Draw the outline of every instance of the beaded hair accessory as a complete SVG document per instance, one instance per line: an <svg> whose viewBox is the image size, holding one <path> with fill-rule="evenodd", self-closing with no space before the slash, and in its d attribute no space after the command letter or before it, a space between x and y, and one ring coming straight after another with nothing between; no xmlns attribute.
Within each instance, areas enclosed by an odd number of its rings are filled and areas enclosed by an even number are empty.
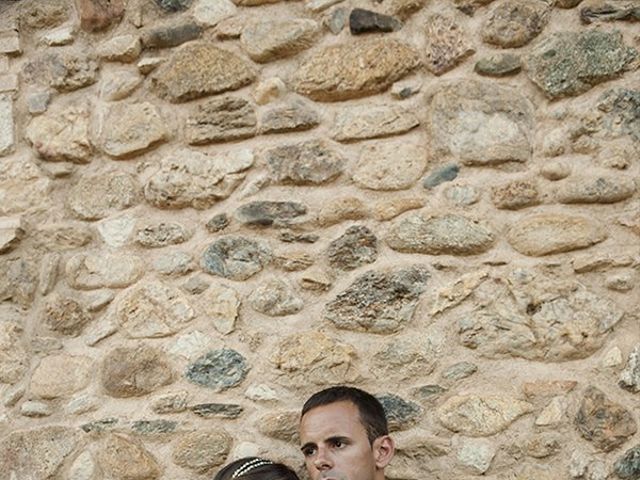
<svg viewBox="0 0 640 480"><path fill-rule="evenodd" d="M250 460L238 467L232 474L231 479L234 479L243 475L258 467L265 465L273 464L272 461L260 458L257 458Z"/></svg>

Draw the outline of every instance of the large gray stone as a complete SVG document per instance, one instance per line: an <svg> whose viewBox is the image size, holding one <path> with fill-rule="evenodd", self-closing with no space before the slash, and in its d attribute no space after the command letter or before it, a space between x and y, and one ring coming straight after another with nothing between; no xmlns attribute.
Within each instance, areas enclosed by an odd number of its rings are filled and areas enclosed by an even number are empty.
<svg viewBox="0 0 640 480"><path fill-rule="evenodd" d="M638 51L624 44L622 34L617 31L590 30L581 32L560 32L551 34L533 48L531 52L526 58L528 77L552 99L568 96L573 96L583 93L597 84L621 75L638 56Z"/></svg>
<svg viewBox="0 0 640 480"><path fill-rule="evenodd" d="M640 89L632 90L618 87L606 91L600 96L594 106L589 109L590 114L595 109L599 116L598 123L597 133L607 138L618 138L628 136L635 142L640 142L640 117L637 112L640 108ZM585 124L590 120L587 117Z"/></svg>
<svg viewBox="0 0 640 480"><path fill-rule="evenodd" d="M70 187L67 196L67 204L73 214L82 220L99 220L119 211L135 205L140 202L142 198L140 186L135 178L127 173L123 172L110 171L102 174L81 177L76 184Z"/></svg>
<svg viewBox="0 0 640 480"><path fill-rule="evenodd" d="M345 161L342 155L324 141L312 140L300 143L288 144L266 150L262 155L267 165L271 179L277 183L300 185L317 185L327 183L340 175L343 169Z"/></svg>
<svg viewBox="0 0 640 480"><path fill-rule="evenodd" d="M372 190L401 190L409 188L415 184L424 171L427 160L426 150L422 145L406 140L396 140L383 142L371 143L362 147L359 158L352 170L352 179L359 187Z"/></svg>
<svg viewBox="0 0 640 480"><path fill-rule="evenodd" d="M246 359L237 350L223 349L211 351L199 358L189 365L185 373L185 377L192 383L220 392L239 385L245 378L250 368L247 364Z"/></svg>
<svg viewBox="0 0 640 480"><path fill-rule="evenodd" d="M428 215L424 210L404 218L393 224L386 238L386 242L392 249L402 252L435 255L451 254L456 255L470 255L482 253L493 246L495 236L485 225L469 218L460 215L450 214L439 216Z"/></svg>
<svg viewBox="0 0 640 480"><path fill-rule="evenodd" d="M149 203L158 208L170 209L191 207L198 209L205 209L210 207L220 200L228 197L245 177L245 171L253 165L254 157L250 150L242 150L213 155L206 154L198 151L180 149L165 157L160 163L160 167L149 179L144 188L144 196Z"/></svg>
<svg viewBox="0 0 640 480"><path fill-rule="evenodd" d="M313 55L298 68L292 79L292 84L296 91L318 101L340 101L372 95L385 91L396 81L405 76L419 65L419 56L410 46L395 39L380 39L376 38L326 47Z"/></svg>
<svg viewBox="0 0 640 480"><path fill-rule="evenodd" d="M157 108L152 103L145 102L141 103L119 103L110 107L105 117L100 143L104 152L111 156L118 158L124 158L142 153L164 141L168 137L168 132L164 122Z"/></svg>
<svg viewBox="0 0 640 480"><path fill-rule="evenodd" d="M219 239L214 242L207 248L203 254L201 264L203 269L208 273L236 280L246 280L260 271L270 261L272 254L267 247L256 241L243 237L230 236Z"/></svg>
<svg viewBox="0 0 640 480"><path fill-rule="evenodd" d="M384 408L390 431L405 430L409 428L419 421L423 413L423 409L418 405L413 402L408 401L397 395L388 393L376 396Z"/></svg>
<svg viewBox="0 0 640 480"><path fill-rule="evenodd" d="M470 80L458 80L438 88L428 101L427 128L433 143L433 153L436 158L447 155L468 165L490 165L508 162L526 162L531 156L531 132L534 126L533 105L517 90L484 81Z"/></svg>
<svg viewBox="0 0 640 480"><path fill-rule="evenodd" d="M224 97L212 99L198 105L198 109L187 118L185 126L185 136L188 143L192 145L196 145L244 139L257 135L257 118L253 106L246 100L240 97L224 96Z"/></svg>
<svg viewBox="0 0 640 480"><path fill-rule="evenodd" d="M338 328L349 330L386 334L397 332L409 323L412 318L420 296L425 290L427 281L430 276L426 268L419 265L387 272L370 271L360 276L344 291L326 305L323 316Z"/></svg>
<svg viewBox="0 0 640 480"><path fill-rule="evenodd" d="M458 331L462 344L476 351L478 355L489 358L519 357L530 360L555 362L586 358L594 353L604 345L611 330L623 317L624 312L610 300L596 295L578 284L567 282L560 283L548 277L525 270L515 270L505 277L509 280L496 279L484 282L475 289L474 296L482 301L483 306L475 308L458 319Z"/></svg>
<svg viewBox="0 0 640 480"><path fill-rule="evenodd" d="M250 24L243 29L240 39L241 44L251 59L259 63L267 62L291 56L312 46L320 30L318 23L310 19L281 19L277 20L267 20Z"/></svg>
<svg viewBox="0 0 640 480"><path fill-rule="evenodd" d="M252 67L244 60L233 53L208 43L193 42L185 45L175 51L166 63L162 65L152 79L155 90L162 97L174 102L182 102L209 95L238 89L252 82L256 76Z"/></svg>

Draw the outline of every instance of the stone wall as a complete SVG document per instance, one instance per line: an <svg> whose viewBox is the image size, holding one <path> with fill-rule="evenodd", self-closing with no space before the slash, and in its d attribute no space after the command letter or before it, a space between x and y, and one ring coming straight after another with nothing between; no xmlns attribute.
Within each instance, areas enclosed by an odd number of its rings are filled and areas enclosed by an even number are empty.
<svg viewBox="0 0 640 480"><path fill-rule="evenodd" d="M326 385L348 382L376 393L388 411L398 450L387 477L398 480L490 478L504 480L640 478L640 331L639 322L640 156L639 1L547 0L65 0L0 1L0 480L207 479L224 462L242 455L264 454L302 468L296 435L297 413L305 397Z"/></svg>

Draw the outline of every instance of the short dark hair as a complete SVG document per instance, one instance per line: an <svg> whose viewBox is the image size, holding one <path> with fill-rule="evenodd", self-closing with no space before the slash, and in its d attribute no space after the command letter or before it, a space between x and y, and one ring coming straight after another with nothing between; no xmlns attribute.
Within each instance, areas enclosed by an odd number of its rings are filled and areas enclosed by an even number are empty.
<svg viewBox="0 0 640 480"><path fill-rule="evenodd" d="M365 391L354 387L342 386L333 386L318 392L313 395L307 400L303 406L301 414L301 418L309 411L317 407L331 404L342 401L348 401L354 404L358 409L360 421L365 428L370 443L373 444L374 440L381 436L388 435L388 425L386 415L383 406L377 398Z"/></svg>
<svg viewBox="0 0 640 480"><path fill-rule="evenodd" d="M294 471L283 463L278 463L256 457L244 457L228 464L215 474L214 480L230 480L233 478L240 480L300 480ZM243 473L241 468L256 464ZM235 472L239 473L234 477Z"/></svg>

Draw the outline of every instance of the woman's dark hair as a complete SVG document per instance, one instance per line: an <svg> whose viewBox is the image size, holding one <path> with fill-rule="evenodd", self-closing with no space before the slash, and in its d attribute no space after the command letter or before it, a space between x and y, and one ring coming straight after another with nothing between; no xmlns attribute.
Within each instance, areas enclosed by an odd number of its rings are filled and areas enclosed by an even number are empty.
<svg viewBox="0 0 640 480"><path fill-rule="evenodd" d="M219 471L218 471L213 480L299 480L297 474L289 467L281 463L277 463L258 457L244 457L228 464Z"/></svg>

